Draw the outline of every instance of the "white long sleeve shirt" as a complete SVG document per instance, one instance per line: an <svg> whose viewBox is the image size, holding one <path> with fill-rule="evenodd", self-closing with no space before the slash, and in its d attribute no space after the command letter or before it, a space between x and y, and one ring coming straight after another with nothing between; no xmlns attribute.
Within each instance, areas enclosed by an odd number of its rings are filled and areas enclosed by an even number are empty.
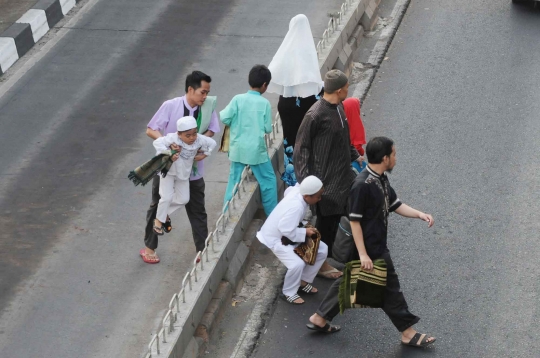
<svg viewBox="0 0 540 358"><path fill-rule="evenodd" d="M259 241L271 249L278 243L281 245L281 237L284 236L294 242L300 243L305 241L306 233L306 228L298 228L299 223L303 220L305 214L308 206L299 190L299 185L288 188L285 192L285 196L281 202L277 205L266 220L260 231L256 235Z"/></svg>
<svg viewBox="0 0 540 358"><path fill-rule="evenodd" d="M174 143L178 145L182 148L178 160L174 162L167 175L173 175L182 180L188 180L192 170L194 159L200 149L205 155L209 156L216 145L216 142L212 138L201 135L197 135L197 138L194 143L190 145L182 141L176 132L165 135L155 140L153 144L157 152L156 155L163 154L171 154L170 146Z"/></svg>

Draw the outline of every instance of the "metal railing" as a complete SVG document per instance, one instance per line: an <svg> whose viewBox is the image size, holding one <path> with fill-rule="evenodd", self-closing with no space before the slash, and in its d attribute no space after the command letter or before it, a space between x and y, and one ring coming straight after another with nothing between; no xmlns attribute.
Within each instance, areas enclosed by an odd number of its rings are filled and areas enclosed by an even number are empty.
<svg viewBox="0 0 540 358"><path fill-rule="evenodd" d="M345 2L341 5L340 10L336 14L330 15L331 17L326 28L323 33L322 39L317 43L316 48L318 58L321 58L322 50L324 50L330 42L330 38L342 23L344 15L350 8L354 1L355 0L345 0Z"/></svg>
<svg viewBox="0 0 540 358"><path fill-rule="evenodd" d="M180 313L180 309L181 305L186 303L186 292L193 290L193 281L198 282L197 271L204 271L205 263L209 263L209 249L215 253L215 243L220 243L220 235L225 234L226 229L231 217L231 206L233 210L239 209L237 201L242 199L242 195L247 194L246 185L252 182L250 178L253 174L249 166L246 166L242 172L240 181L234 186L232 198L225 203L219 217L216 222L214 230L210 232L205 241L205 246L204 250L197 253L193 261L193 266L184 276L178 293L174 293L169 303L168 309L164 316L158 331L152 338L147 348L147 352L144 358L152 358L154 350L158 356L162 354L160 343L167 343L168 338L176 329L174 325L178 320ZM264 136L268 151L272 148L277 133L279 133L279 114L276 114L272 126L272 132Z"/></svg>

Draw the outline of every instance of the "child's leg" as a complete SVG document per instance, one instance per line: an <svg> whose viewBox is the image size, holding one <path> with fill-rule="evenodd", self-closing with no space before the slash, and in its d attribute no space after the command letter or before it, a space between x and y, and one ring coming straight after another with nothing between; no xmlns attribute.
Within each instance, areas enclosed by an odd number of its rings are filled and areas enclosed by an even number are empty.
<svg viewBox="0 0 540 358"><path fill-rule="evenodd" d="M233 194L233 189L236 184L240 182L242 172L246 166L247 165L237 162L231 162L229 178L224 199L224 205L231 199L234 193Z"/></svg>
<svg viewBox="0 0 540 358"><path fill-rule="evenodd" d="M262 200L262 204L265 212L268 217L273 210L278 202L276 177L274 170L270 160L266 162L256 165L251 165L251 169L259 184L261 193Z"/></svg>
<svg viewBox="0 0 540 358"><path fill-rule="evenodd" d="M168 210L168 215L171 215L173 212L182 207L189 202L190 195L189 186L189 180L182 180L175 178L174 188L174 192L173 197Z"/></svg>
<svg viewBox="0 0 540 358"><path fill-rule="evenodd" d="M156 217L157 220L162 223L165 223L171 202L173 198L175 177L173 176L166 176L165 178L161 178L160 181L159 191L160 199L158 205Z"/></svg>

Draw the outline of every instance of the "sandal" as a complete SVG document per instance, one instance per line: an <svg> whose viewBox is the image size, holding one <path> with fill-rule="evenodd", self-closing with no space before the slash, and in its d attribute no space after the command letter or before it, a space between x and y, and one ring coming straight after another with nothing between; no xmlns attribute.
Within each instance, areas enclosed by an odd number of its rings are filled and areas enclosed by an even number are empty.
<svg viewBox="0 0 540 358"><path fill-rule="evenodd" d="M331 325L327 322L324 327L319 326L312 323L310 323L306 325L308 329L313 330L320 332L327 333L335 333L341 330L341 327L336 325Z"/></svg>
<svg viewBox="0 0 540 358"><path fill-rule="evenodd" d="M170 218L168 218L162 227L164 232L166 233L170 233L172 230L172 223Z"/></svg>
<svg viewBox="0 0 540 358"><path fill-rule="evenodd" d="M426 347L430 345L436 341L436 337L428 337L428 335L417 332L411 339L410 341L406 343L402 341L400 342L404 345L416 347ZM429 338L434 338L430 341L428 341Z"/></svg>
<svg viewBox="0 0 540 358"><path fill-rule="evenodd" d="M308 282L305 286L301 286L298 291L300 293L305 293L311 295L317 294L320 291L313 291L314 287L310 284Z"/></svg>
<svg viewBox="0 0 540 358"><path fill-rule="evenodd" d="M317 274L318 277L327 278L325 279L330 279L334 280L342 276L342 272L336 269L337 268L332 268L331 270L323 271L319 271ZM334 277L331 275L336 273L337 273L341 274L337 277Z"/></svg>
<svg viewBox="0 0 540 358"><path fill-rule="evenodd" d="M154 222L153 229L153 230L156 235L160 236L164 235L164 230L163 226L157 226Z"/></svg>
<svg viewBox="0 0 540 358"><path fill-rule="evenodd" d="M291 296L287 296L283 294L281 294L280 297L285 301L291 304L296 305L301 305L305 303L306 302L293 302L296 300L300 298L302 298L297 294Z"/></svg>
<svg viewBox="0 0 540 358"><path fill-rule="evenodd" d="M144 248L140 250L140 255L145 263L152 264L156 264L160 262L160 260L156 253L152 254L154 255L147 254L145 249Z"/></svg>

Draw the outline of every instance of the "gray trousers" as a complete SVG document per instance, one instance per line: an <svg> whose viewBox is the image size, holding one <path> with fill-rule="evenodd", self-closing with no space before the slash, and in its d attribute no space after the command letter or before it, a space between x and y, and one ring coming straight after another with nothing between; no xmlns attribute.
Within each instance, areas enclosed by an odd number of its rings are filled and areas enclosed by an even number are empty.
<svg viewBox="0 0 540 358"><path fill-rule="evenodd" d="M185 206L189 221L191 225L193 238L197 252L204 250L205 246L205 241L208 235L207 216L205 208L205 183L203 178L190 182L190 200ZM147 248L154 250L158 247L158 235L154 232L153 227L156 216L158 204L160 199L159 190L160 177L156 175L153 180L152 185L152 201L147 212L146 221L146 225L144 243Z"/></svg>
<svg viewBox="0 0 540 358"><path fill-rule="evenodd" d="M397 329L401 332L412 326L418 322L420 318L409 312L407 303L401 290L399 280L389 253L387 252L380 257L386 261L387 267L387 283L383 306L382 308ZM333 283L319 307L316 313L330 322L340 311L338 298L339 288L342 279L341 277Z"/></svg>

